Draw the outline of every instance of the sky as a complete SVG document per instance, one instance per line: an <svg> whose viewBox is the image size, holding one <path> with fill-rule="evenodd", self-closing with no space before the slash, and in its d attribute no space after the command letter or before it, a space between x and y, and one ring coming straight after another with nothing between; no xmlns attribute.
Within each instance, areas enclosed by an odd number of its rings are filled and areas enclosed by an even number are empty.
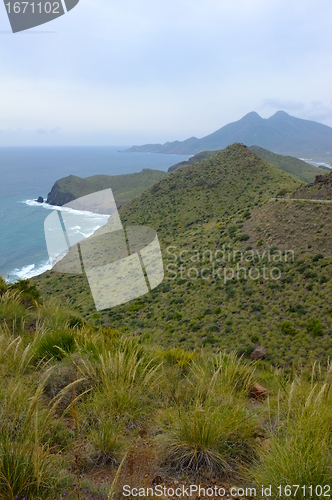
<svg viewBox="0 0 332 500"><path fill-rule="evenodd" d="M12 34L4 3L0 3L0 146L93 145L128 145L183 140L191 136L202 137L254 110L266 119L280 109L300 118L318 121L332 127L332 0L179 0L81 0L74 9L54 21L21 33Z"/></svg>

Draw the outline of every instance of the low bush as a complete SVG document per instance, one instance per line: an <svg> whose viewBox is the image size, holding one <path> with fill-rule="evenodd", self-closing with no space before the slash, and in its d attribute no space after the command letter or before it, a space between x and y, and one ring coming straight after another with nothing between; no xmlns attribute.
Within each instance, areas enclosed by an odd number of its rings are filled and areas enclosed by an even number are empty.
<svg viewBox="0 0 332 500"><path fill-rule="evenodd" d="M159 445L160 454L163 465L168 467L171 471L194 476L205 473L218 475L232 472L237 468L238 464L250 461L255 456L255 444L254 439L255 421L244 409L234 406L221 406L214 408L198 405L196 406L169 411L168 416L168 423L164 428L162 433L157 438Z"/></svg>
<svg viewBox="0 0 332 500"><path fill-rule="evenodd" d="M103 466L108 465L118 465L123 457L126 446L126 442L122 434L123 423L115 422L110 415L103 415L99 420L98 424L93 426L89 436L93 446L92 456L91 458L94 464Z"/></svg>
<svg viewBox="0 0 332 500"><path fill-rule="evenodd" d="M297 500L303 500L311 496L316 498L323 496L324 491L316 493L316 486L330 484L332 460L330 451L332 443L331 435L331 403L329 373L324 384L319 388L315 385L309 385L305 377L296 379L291 386L284 406L285 414L279 419L277 432L273 432L270 437L270 449L264 453L261 462L257 463L251 475L261 491L261 485L271 485L272 495L268 497L274 500L290 496L287 492L291 491L291 496ZM308 488L311 484L313 490L311 494ZM312 369L311 375L315 374Z"/></svg>
<svg viewBox="0 0 332 500"><path fill-rule="evenodd" d="M317 318L313 318L307 323L306 327L307 331L314 337L321 336L324 334L324 326Z"/></svg>
<svg viewBox="0 0 332 500"><path fill-rule="evenodd" d="M289 321L285 321L281 323L280 328L282 332L283 333L287 335L294 335L296 334L296 330L292 323Z"/></svg>
<svg viewBox="0 0 332 500"><path fill-rule="evenodd" d="M60 360L77 349L75 340L77 335L77 330L64 329L60 328L52 331L41 332L36 338L33 344L34 360L38 361L42 359L46 360L53 358Z"/></svg>

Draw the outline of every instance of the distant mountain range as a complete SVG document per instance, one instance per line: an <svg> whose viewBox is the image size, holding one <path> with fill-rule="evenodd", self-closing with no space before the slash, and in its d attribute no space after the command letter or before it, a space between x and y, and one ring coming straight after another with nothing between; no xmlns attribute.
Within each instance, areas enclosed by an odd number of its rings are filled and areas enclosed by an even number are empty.
<svg viewBox="0 0 332 500"><path fill-rule="evenodd" d="M182 154L196 154L202 151L223 149L236 142L244 143L249 146L254 144L278 154L309 158L315 157L324 158L332 157L332 128L313 121L300 119L292 116L283 111L278 111L268 119L264 119L255 112L250 112L238 121L228 124L211 134L199 139L194 137L181 141L167 142L163 144L148 144L140 146L134 146L126 151L131 152L144 152Z"/></svg>

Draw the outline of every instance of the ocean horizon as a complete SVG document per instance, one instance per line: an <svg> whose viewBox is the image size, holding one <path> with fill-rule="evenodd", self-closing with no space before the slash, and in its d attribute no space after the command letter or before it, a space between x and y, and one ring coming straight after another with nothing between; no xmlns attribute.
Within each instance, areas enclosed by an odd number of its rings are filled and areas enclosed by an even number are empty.
<svg viewBox="0 0 332 500"><path fill-rule="evenodd" d="M60 146L58 147L0 147L0 273L6 280L13 281L30 277L40 274L50 268L44 233L44 221L51 210L56 208L45 203L41 204L35 201L41 195L45 200L55 181L70 174L85 177L98 174L113 175L126 174L138 172L145 168L167 171L169 167L181 161L189 159L190 155L157 154L149 153L125 153L126 146ZM91 235L99 225L97 217L96 220L91 219Z"/></svg>

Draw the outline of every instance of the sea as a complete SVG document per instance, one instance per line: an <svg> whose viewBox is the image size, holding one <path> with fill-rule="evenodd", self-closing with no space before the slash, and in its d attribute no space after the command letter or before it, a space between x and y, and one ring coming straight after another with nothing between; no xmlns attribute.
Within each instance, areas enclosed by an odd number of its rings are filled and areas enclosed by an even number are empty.
<svg viewBox="0 0 332 500"><path fill-rule="evenodd" d="M166 171L174 164L188 159L189 155L156 154L150 153L133 153L123 152L128 147L122 146L107 146L103 147L0 147L0 274L8 281L14 281L35 276L42 273L51 268L47 251L44 232L44 221L55 207L45 204L41 204L34 201L40 196L46 199L55 181L70 174L82 177L86 177L97 174L115 175L139 172L144 168L156 169ZM84 225L87 236L92 233L104 223L101 217L87 214L88 223Z"/></svg>

